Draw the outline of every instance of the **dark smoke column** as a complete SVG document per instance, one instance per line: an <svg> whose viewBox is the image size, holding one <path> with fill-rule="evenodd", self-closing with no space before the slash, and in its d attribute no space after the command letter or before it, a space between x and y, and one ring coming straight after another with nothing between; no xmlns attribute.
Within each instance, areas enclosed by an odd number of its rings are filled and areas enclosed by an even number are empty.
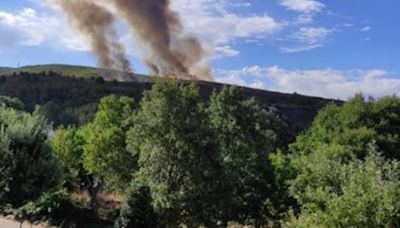
<svg viewBox="0 0 400 228"><path fill-rule="evenodd" d="M179 16L169 8L169 0L110 0L115 6L119 14L124 17L135 32L143 46L145 45L145 61L152 73L157 75L175 77L185 79L193 79L212 80L208 66L201 63L204 56L204 52L200 44L196 38L183 35L183 31Z"/></svg>
<svg viewBox="0 0 400 228"><path fill-rule="evenodd" d="M97 55L100 67L107 69L112 69L127 72L131 71L130 64L126 56L125 49L123 45L119 41L116 33L113 27L114 17L110 12L101 6L95 3L95 0L54 0L66 13L70 22L76 31L83 35L89 43L93 52Z"/></svg>

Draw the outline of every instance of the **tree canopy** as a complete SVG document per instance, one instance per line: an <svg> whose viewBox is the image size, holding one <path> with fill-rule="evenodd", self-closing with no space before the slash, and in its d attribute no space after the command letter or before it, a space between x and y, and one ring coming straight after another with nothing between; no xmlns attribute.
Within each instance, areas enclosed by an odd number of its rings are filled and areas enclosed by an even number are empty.
<svg viewBox="0 0 400 228"><path fill-rule="evenodd" d="M0 110L0 155L1 159L0 174L0 202L15 205L20 205L38 197L44 192L55 187L61 183L63 179L62 171L58 158L53 154L48 142L49 126L46 120L42 116L34 115L10 108L2 107Z"/></svg>
<svg viewBox="0 0 400 228"><path fill-rule="evenodd" d="M218 94L216 93L212 96L210 105L207 111L209 115L211 127L213 131L213 139L217 147L218 162L221 169L219 171L220 185L218 189L220 194L218 207L221 221L224 223L228 221L237 221L243 223L247 220L253 220L256 224L260 224L268 212L265 208L273 191L273 171L268 161L269 154L275 152L278 146L277 139L277 133L279 128L283 125L276 114L265 110L259 106L255 100L251 99L244 99L237 87L224 87Z"/></svg>
<svg viewBox="0 0 400 228"><path fill-rule="evenodd" d="M151 91L145 93L137 114L134 118L134 127L128 132L128 148L130 152L138 157L139 170L137 177L150 187L156 210L163 215L165 219L171 222L207 222L212 216L208 211L213 208L208 205L212 199L214 171L215 152L211 137L211 133L207 121L207 116L195 86L183 86L176 83L161 83L155 85Z"/></svg>
<svg viewBox="0 0 400 228"><path fill-rule="evenodd" d="M330 105L320 112L309 131L298 137L296 142L290 148L289 165L288 169L292 169L289 183L290 194L296 199L300 206L301 212L297 219L292 219L291 224L295 226L307 227L311 226L366 227L395 227L399 225L399 218L398 213L400 209L398 187L400 183L398 159L400 154L399 145L400 141L399 134L400 100L395 97L388 97L377 100L372 99L366 100L362 95L358 95L342 106Z"/></svg>
<svg viewBox="0 0 400 228"><path fill-rule="evenodd" d="M0 212L12 212L22 218L39 218L51 215L78 214L89 218L90 214L80 213L80 208L88 209L96 220L105 218L116 227L232 227L249 225L255 227L400 227L400 99L394 96L374 99L357 95L344 104L337 103L329 105L321 110L308 130L302 133L292 142L292 128L283 122L273 106L260 105L256 100L245 97L241 88L224 86L216 90L206 102L200 95L199 87L172 80L167 82L157 82L136 104L132 98L114 95L105 97L89 106L88 110L97 109L94 114L90 111L82 116L84 124L60 126L54 131L44 116L55 116L63 108L55 102L37 108L31 113L23 111L22 103L14 98L0 97L0 203Z"/></svg>

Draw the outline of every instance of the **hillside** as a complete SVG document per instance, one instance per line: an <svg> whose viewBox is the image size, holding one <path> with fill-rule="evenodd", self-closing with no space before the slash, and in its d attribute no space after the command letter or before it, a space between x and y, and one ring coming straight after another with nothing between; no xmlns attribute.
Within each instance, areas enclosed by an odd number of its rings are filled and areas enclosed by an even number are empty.
<svg viewBox="0 0 400 228"><path fill-rule="evenodd" d="M104 71L94 68L77 66L55 65L42 65L36 66L24 67L1 73L0 84L0 95L18 97L25 105L27 110L32 111L37 104L44 105L48 112L52 113L48 118L55 122L55 125L76 123L81 124L87 122L89 117L85 116L85 113L89 115L94 112L97 101L102 97L112 94L123 95L133 97L136 101L140 100L144 91L150 89L154 80L149 77L137 76L129 75L130 80L122 82L115 81L103 81ZM332 100L295 94L287 94L246 88L242 87L241 90L246 97L253 97L263 105L264 107L277 110L293 131L298 132L307 128L318 111L329 102L341 102ZM221 88L223 84L208 82L197 82L200 89L201 97L207 102L212 92ZM121 79L117 73L108 71L109 78L105 77L108 80L116 75ZM63 75L73 76L75 77L66 77ZM185 83L192 83L187 81Z"/></svg>
<svg viewBox="0 0 400 228"><path fill-rule="evenodd" d="M20 74L21 72L39 74L44 72L48 73L50 72L66 76L71 76L81 78L86 78L97 77L100 75L104 78L108 80L116 79L122 81L128 81L139 80L144 76L135 74L102 69L92 67L71 65L57 64L46 64L48 65L43 65L25 66L17 68L0 67L0 71L3 75L7 75Z"/></svg>
<svg viewBox="0 0 400 228"><path fill-rule="evenodd" d="M13 68L7 67L0 67L0 73L2 73L9 72L13 70Z"/></svg>

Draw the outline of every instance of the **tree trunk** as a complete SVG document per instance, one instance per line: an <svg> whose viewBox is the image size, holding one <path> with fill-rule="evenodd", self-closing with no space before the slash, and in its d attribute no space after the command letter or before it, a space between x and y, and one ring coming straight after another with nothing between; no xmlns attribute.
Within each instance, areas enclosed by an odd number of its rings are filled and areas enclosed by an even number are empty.
<svg viewBox="0 0 400 228"><path fill-rule="evenodd" d="M98 200L98 194L101 189L103 185L103 183L102 179L96 179L90 176L87 176L88 187L88 191L90 196L90 205L92 209L95 213L98 218L98 207L99 209Z"/></svg>
<svg viewBox="0 0 400 228"><path fill-rule="evenodd" d="M227 228L228 224L228 221L224 219L223 219L221 224L221 228Z"/></svg>

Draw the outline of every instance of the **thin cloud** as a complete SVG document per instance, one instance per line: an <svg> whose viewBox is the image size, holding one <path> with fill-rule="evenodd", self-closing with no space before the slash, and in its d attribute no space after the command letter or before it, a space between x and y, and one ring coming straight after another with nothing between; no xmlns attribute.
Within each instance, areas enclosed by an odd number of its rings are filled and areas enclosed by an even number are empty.
<svg viewBox="0 0 400 228"><path fill-rule="evenodd" d="M266 67L256 66L242 68L238 70L219 70L215 72L217 74L216 79L233 84L276 91L291 93L295 92L300 94L330 98L339 98L345 100L360 92L372 97L380 97L390 95L396 95L400 96L400 78L394 76L383 70L378 69L364 70L351 70L345 71L330 69L296 70L289 70L281 68L277 66ZM234 82L230 82L225 79L234 79Z"/></svg>
<svg viewBox="0 0 400 228"><path fill-rule="evenodd" d="M291 53L304 52L312 50L318 48L323 47L323 45L321 44L313 44L311 45L295 47L281 47L280 49L281 53Z"/></svg>
<svg viewBox="0 0 400 228"><path fill-rule="evenodd" d="M291 53L309 51L318 48L323 47L323 44L329 35L333 33L333 30L321 27L303 27L294 33L288 36L286 40L287 44L279 49L283 53Z"/></svg>
<svg viewBox="0 0 400 228"><path fill-rule="evenodd" d="M315 0L280 0L280 4L284 7L289 10L295 11L301 13L308 13L319 12L323 10L326 6L320 2Z"/></svg>
<svg viewBox="0 0 400 228"><path fill-rule="evenodd" d="M367 32L371 30L373 28L370 26L366 26L362 28L361 29L362 32Z"/></svg>

